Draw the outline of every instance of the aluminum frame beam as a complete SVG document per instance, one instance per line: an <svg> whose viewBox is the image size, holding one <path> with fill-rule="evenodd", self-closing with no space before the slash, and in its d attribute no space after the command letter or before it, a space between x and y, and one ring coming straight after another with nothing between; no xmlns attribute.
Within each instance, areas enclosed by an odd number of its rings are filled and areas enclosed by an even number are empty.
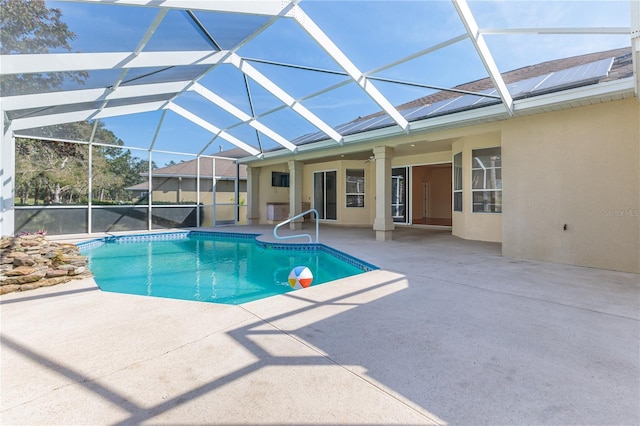
<svg viewBox="0 0 640 426"><path fill-rule="evenodd" d="M5 75L14 74L83 71L132 68L181 66L190 65L215 65L221 62L229 51L164 51L160 52L118 52L84 53L25 54L15 55L0 55L0 74Z"/></svg>
<svg viewBox="0 0 640 426"><path fill-rule="evenodd" d="M409 129L409 123L395 107L356 66L335 44L309 16L296 4L287 15L293 18L305 31L340 67L346 71L349 75L366 93L382 110L386 113L407 133Z"/></svg>
<svg viewBox="0 0 640 426"><path fill-rule="evenodd" d="M178 81L180 82L158 83L142 85L124 86L120 86L114 90L100 88L96 89L88 89L68 91L33 94L28 95L12 96L2 98L3 104L3 108L8 111L32 108L42 108L52 106L70 105L78 103L92 102L103 100L114 100L163 94L173 94L181 91L191 84L191 81Z"/></svg>
<svg viewBox="0 0 640 426"><path fill-rule="evenodd" d="M160 8L179 9L183 10L186 9L217 12L238 13L257 15L276 16L293 3L297 3L298 0L293 1L281 0L244 0L240 1L218 0L210 0L206 1L198 0L60 0L65 2L94 3L120 5L140 6Z"/></svg>
<svg viewBox="0 0 640 426"><path fill-rule="evenodd" d="M198 83L195 83L188 89L197 93L204 98L218 106L242 121L270 138L279 144L293 152L297 151L297 146L268 127L255 119L210 90Z"/></svg>
<svg viewBox="0 0 640 426"><path fill-rule="evenodd" d="M226 60L235 66L241 71L301 116L338 143L342 144L343 137L330 126L310 111L286 92L274 83L241 57L234 53Z"/></svg>
<svg viewBox="0 0 640 426"><path fill-rule="evenodd" d="M466 29L470 39L472 42L500 97L510 116L513 116L513 100L510 94L498 68L493 58L484 38L466 1L467 0L451 0L460 18Z"/></svg>
<svg viewBox="0 0 640 426"><path fill-rule="evenodd" d="M136 113L156 111L160 110L168 103L165 101L156 101L158 102L140 103L109 108L106 108L99 112L95 109L69 112L31 117L19 118L12 120L12 128L17 131L27 129L74 122L132 114Z"/></svg>
<svg viewBox="0 0 640 426"><path fill-rule="evenodd" d="M171 102L166 105L165 108L174 112L192 122L209 131L215 135L220 137L249 153L252 155L260 157L261 153L253 147L236 138L227 132L210 123L202 118L179 106Z"/></svg>

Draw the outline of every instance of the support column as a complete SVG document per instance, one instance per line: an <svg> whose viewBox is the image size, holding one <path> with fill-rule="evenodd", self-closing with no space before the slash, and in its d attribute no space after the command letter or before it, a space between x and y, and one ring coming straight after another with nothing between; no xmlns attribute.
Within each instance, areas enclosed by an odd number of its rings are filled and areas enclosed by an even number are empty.
<svg viewBox="0 0 640 426"><path fill-rule="evenodd" d="M289 218L293 217L298 214L302 213L302 175L303 163L299 161L294 161L292 160L288 162L290 177L289 181L290 185L289 192L289 212L290 210ZM302 228L303 217L289 223L290 230L301 230Z"/></svg>
<svg viewBox="0 0 640 426"><path fill-rule="evenodd" d="M15 140L10 125L4 113L0 113L0 129L2 129L2 135L0 151L0 182L1 187L0 198L0 209L1 213L0 220L0 236L10 236L14 235L15 227L15 213L14 206L15 184ZM2 112L1 104L0 106L0 112Z"/></svg>
<svg viewBox="0 0 640 426"><path fill-rule="evenodd" d="M392 232L394 229L393 219L391 215L391 187L392 183L391 172L392 172L391 161L393 157L393 148L383 146L379 147L374 147L373 152L375 157L376 195L376 216L374 222L373 228L376 232L376 240L381 241L388 241L392 240Z"/></svg>
<svg viewBox="0 0 640 426"><path fill-rule="evenodd" d="M259 198L259 181L260 167L248 166L247 167L247 225L258 225L260 217Z"/></svg>

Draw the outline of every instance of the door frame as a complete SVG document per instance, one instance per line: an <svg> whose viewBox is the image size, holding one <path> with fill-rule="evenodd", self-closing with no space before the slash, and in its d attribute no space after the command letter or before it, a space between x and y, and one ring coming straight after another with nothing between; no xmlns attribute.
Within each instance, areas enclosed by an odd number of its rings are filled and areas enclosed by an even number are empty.
<svg viewBox="0 0 640 426"><path fill-rule="evenodd" d="M318 216L318 221L336 222L338 219L338 169L327 169L325 170L312 171L312 202L312 208L318 210L315 205L316 197L316 193L315 178L316 174L322 173L324 177L323 180L323 187L324 195L323 200L324 206L323 212L325 217L320 219L320 213ZM327 208L326 173L335 171L335 195L336 215L335 219L327 219L326 216Z"/></svg>

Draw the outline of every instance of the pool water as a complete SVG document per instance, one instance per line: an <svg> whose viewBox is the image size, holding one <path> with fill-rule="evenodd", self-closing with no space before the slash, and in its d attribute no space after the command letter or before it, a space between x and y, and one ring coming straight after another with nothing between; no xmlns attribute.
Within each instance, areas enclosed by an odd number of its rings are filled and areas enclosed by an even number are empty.
<svg viewBox="0 0 640 426"><path fill-rule="evenodd" d="M251 238L209 233L203 234L192 233L174 236L176 239L162 240L142 237L123 239L111 237L104 240L104 244L80 246L82 253L89 258L89 267L99 288L104 291L228 304L238 304L292 291L288 278L290 271L297 266L307 266L313 273L313 286L365 272L377 268L320 244L304 245L261 244Z"/></svg>

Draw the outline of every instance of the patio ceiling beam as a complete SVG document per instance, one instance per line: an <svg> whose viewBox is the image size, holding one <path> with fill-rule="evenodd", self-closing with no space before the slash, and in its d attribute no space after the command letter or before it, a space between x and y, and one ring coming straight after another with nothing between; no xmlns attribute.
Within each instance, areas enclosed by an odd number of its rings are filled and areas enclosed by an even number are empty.
<svg viewBox="0 0 640 426"><path fill-rule="evenodd" d="M513 117L513 100L494 60L483 36L480 32L478 26L466 0L451 0L461 20L464 25L471 40L501 99L509 114Z"/></svg>
<svg viewBox="0 0 640 426"><path fill-rule="evenodd" d="M60 0L67 2L92 3L137 6L175 9L186 10L184 9L218 12L239 13L256 15L277 16L294 1L276 0L228 1L230 0L210 0L206 1L198 0Z"/></svg>
<svg viewBox="0 0 640 426"><path fill-rule="evenodd" d="M338 143L342 144L343 137L330 126L310 111L286 92L261 73L249 63L236 54L232 54L227 61L235 66L241 71L281 101L290 108Z"/></svg>
<svg viewBox="0 0 640 426"><path fill-rule="evenodd" d="M250 145L238 139L232 135L185 109L171 102L172 103L167 104L165 108L170 110L216 135L247 152L252 155L260 157L262 153Z"/></svg>
<svg viewBox="0 0 640 426"><path fill-rule="evenodd" d="M230 103L210 90L198 83L194 83L189 89L197 93L201 96L220 107L246 124L247 124L289 150L295 152L298 148L288 140L255 119Z"/></svg>
<svg viewBox="0 0 640 426"><path fill-rule="evenodd" d="M309 16L296 4L287 15L293 18L322 49L343 69L347 72L352 79L356 82L377 105L384 111L407 133L409 129L409 123L402 115L392 104L356 66L335 44Z"/></svg>
<svg viewBox="0 0 640 426"><path fill-rule="evenodd" d="M161 52L119 52L83 53L26 54L14 55L0 55L0 75L54 72L90 71L95 70L133 68L182 66L189 65L216 65L225 57L226 51L213 52L209 51L165 51Z"/></svg>

